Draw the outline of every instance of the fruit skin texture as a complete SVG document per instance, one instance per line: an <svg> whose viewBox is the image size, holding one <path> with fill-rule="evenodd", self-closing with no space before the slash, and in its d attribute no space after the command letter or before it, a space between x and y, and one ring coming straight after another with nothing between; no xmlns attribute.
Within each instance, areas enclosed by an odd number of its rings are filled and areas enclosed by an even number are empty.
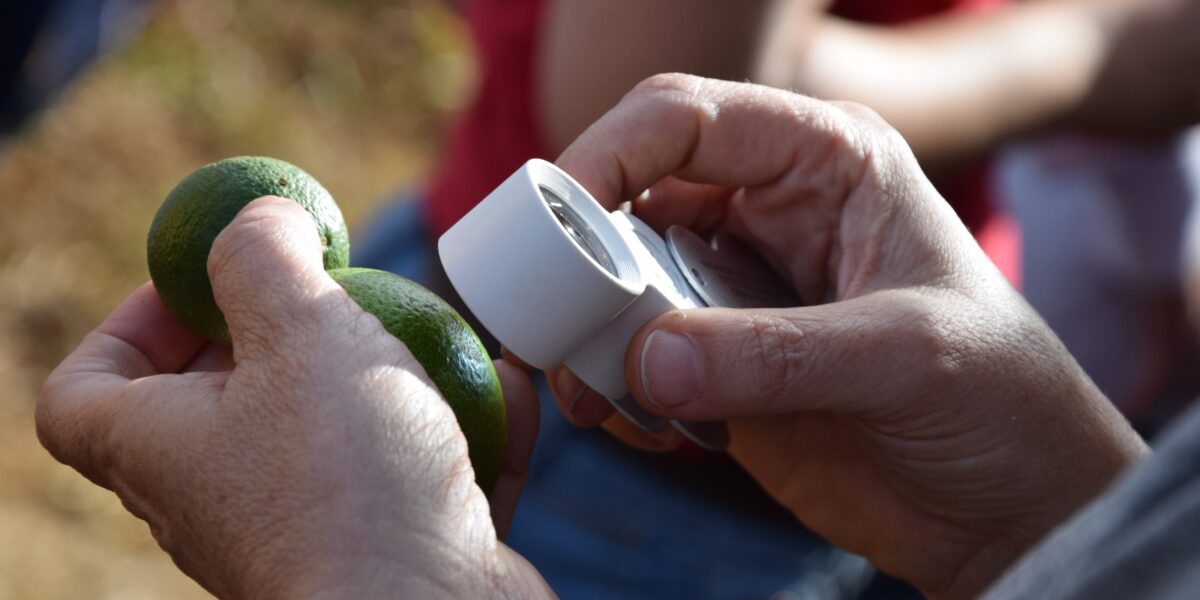
<svg viewBox="0 0 1200 600"><path fill-rule="evenodd" d="M292 164L274 158L242 156L230 158L203 166L181 181L168 195L154 218L147 240L147 255L150 274L156 288L165 305L181 322L210 339L226 343L230 341L226 322L215 302L207 271L207 260L213 241L245 205L260 197L270 195L296 200L313 217L323 244L323 261L325 270L346 267L349 261L349 236L340 210L327 190L311 176Z"/></svg>
<svg viewBox="0 0 1200 600"><path fill-rule="evenodd" d="M498 478L506 446L507 426L505 406L500 383L492 362L481 341L459 314L441 298L415 282L389 272L360 268L333 269L327 273L366 311L379 319L387 331L405 343L452 409L468 443L469 455L476 474L476 483L489 496Z"/></svg>

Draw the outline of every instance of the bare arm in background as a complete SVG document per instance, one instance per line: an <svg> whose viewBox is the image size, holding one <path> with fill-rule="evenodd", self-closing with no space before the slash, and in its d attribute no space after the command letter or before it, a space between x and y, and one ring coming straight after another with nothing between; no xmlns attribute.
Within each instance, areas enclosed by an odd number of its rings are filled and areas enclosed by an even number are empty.
<svg viewBox="0 0 1200 600"><path fill-rule="evenodd" d="M1017 4L985 14L935 17L909 25L886 27L858 24L827 15L827 0L602 0L557 0L549 6L539 68L542 123L554 151L561 150L638 81L653 73L677 71L730 80L750 80L823 98L852 100L869 105L904 134L927 170L937 171L984 152L1011 137L1054 126L1076 126L1119 134L1146 135L1164 133L1200 119L1200 4L1194 0L1045 0Z"/></svg>

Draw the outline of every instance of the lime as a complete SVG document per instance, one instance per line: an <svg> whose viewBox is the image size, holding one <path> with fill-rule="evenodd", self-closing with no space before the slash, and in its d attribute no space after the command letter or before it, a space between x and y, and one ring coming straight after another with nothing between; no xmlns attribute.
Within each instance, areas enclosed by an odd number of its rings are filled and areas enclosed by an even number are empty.
<svg viewBox="0 0 1200 600"><path fill-rule="evenodd" d="M342 216L332 197L317 181L298 167L276 159L260 157L236 157L203 166L183 180L167 197L154 219L148 238L148 264L154 284L165 305L184 324L213 340L229 342L228 326L214 300L206 264L213 241L245 205L258 197L270 195L296 200L312 216L323 244L324 267L361 307L379 319L387 331L405 343L451 407L466 438L477 484L489 494L498 478L506 442L507 422L500 381L480 340L457 312L438 296L406 278L380 271L348 268L349 240Z"/></svg>
<svg viewBox="0 0 1200 600"><path fill-rule="evenodd" d="M429 376L453 411L468 443L469 455L476 474L476 483L489 495L498 477L505 449L507 429L505 406L500 384L492 362L478 337L456 311L441 298L415 282L391 273L371 269L347 268L328 271L330 276L367 312L378 318L386 330L405 344Z"/></svg>
<svg viewBox="0 0 1200 600"><path fill-rule="evenodd" d="M181 181L169 194L155 216L148 236L147 252L150 275L164 304L181 322L210 339L229 343L229 334L225 320L216 304L207 272L207 260L213 241L245 205L257 198L269 195L296 200L312 216L323 244L323 262L326 270L348 266L349 238L341 212L331 196L313 177L291 163L267 157L234 157L203 166Z"/></svg>

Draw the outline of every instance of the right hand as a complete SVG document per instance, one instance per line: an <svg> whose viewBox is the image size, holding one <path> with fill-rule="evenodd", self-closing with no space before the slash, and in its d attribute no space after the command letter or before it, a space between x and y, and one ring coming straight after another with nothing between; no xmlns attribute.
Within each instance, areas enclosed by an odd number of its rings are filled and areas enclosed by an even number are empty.
<svg viewBox="0 0 1200 600"><path fill-rule="evenodd" d="M964 597L977 594L1040 537L1105 488L1117 473L1148 451L1140 439L1089 380L1054 336L989 262L923 174L902 139L873 113L857 105L825 103L769 88L668 74L645 81L566 150L558 162L609 209L650 189L633 210L656 229L678 223L705 234L721 228L737 235L773 264L809 306L784 309L701 309L670 312L650 322L634 337L626 357L626 373L634 399L656 414L688 420L728 420L732 438L730 452L770 494L812 529L937 597ZM649 438L612 413L603 400L562 369L549 375L564 413L578 425L604 424L621 438L644 447L668 448L678 444L677 436Z"/></svg>

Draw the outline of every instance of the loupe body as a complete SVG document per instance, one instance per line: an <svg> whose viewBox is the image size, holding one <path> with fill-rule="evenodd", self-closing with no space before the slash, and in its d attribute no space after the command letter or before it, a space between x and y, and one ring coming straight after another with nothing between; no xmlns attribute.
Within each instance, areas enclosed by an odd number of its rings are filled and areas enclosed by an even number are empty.
<svg viewBox="0 0 1200 600"><path fill-rule="evenodd" d="M438 251L449 280L469 308L494 337L523 360L543 371L563 364L640 428L655 432L671 425L705 448L721 450L729 443L724 423L673 422L644 411L629 397L623 359L632 336L649 320L670 310L714 306L745 308L794 305L795 297L772 270L730 238L702 239L683 228L671 227L665 240L635 216L622 211L607 212L580 185L551 163L534 159L525 164L439 239Z"/></svg>

